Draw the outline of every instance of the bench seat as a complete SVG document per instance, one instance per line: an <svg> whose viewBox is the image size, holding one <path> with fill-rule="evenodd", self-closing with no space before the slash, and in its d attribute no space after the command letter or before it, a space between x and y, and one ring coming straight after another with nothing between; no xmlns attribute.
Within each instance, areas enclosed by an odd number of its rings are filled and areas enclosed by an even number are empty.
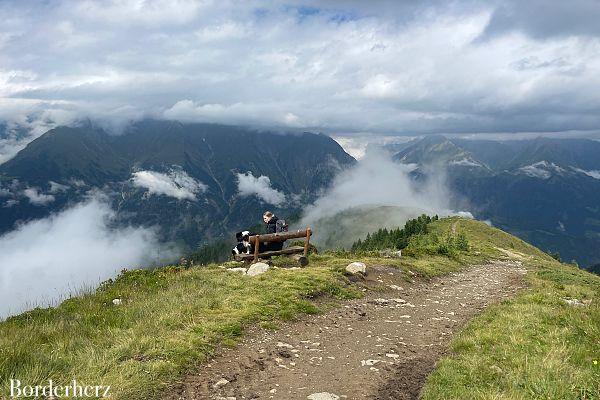
<svg viewBox="0 0 600 400"><path fill-rule="evenodd" d="M268 251L258 254L259 258L262 257L267 257L279 255L285 255L303 253L305 248L301 246L292 246L276 251ZM234 256L236 261L248 261L254 259L254 254L238 254Z"/></svg>

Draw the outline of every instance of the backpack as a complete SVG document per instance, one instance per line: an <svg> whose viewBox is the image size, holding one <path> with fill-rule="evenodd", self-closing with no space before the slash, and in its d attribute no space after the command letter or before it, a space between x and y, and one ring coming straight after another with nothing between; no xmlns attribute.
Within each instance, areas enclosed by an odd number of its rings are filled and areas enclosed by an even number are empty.
<svg viewBox="0 0 600 400"><path fill-rule="evenodd" d="M288 224L286 224L285 220L281 219L278 219L276 222L276 233L287 232L288 230Z"/></svg>

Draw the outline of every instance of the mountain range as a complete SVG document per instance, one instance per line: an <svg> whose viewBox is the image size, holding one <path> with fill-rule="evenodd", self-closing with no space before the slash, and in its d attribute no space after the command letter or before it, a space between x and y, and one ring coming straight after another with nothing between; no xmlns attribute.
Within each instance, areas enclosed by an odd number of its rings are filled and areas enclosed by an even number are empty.
<svg viewBox="0 0 600 400"><path fill-rule="evenodd" d="M45 217L86 199L92 193L102 193L117 213L116 223L122 225L157 226L161 240L176 241L188 249L220 239L230 239L233 232L259 224L262 212L268 209L286 216L299 215L304 205L311 203L328 187L339 172L355 164L356 160L346 153L339 144L326 135L304 132L283 133L228 125L183 123L172 121L143 120L132 124L117 135L89 122L75 127L56 127L30 143L13 158L0 165L0 233L8 232L24 222ZM412 175L415 180L424 179L431 173L445 173L452 198L452 208L471 211L474 216L510 232L549 252L558 252L563 259L588 266L600 263L600 142L585 139L471 140L429 135L420 139L388 146L396 162L415 165ZM355 210L348 221L368 220Z"/></svg>
<svg viewBox="0 0 600 400"><path fill-rule="evenodd" d="M493 224L518 236L549 252L558 252L566 262L574 260L583 265L597 264L600 259L600 142L586 139L561 139L539 138L531 140L500 141L455 139L435 135L412 141L393 148L395 161L407 164L418 164L413 176L426 175L433 165L435 171L444 170L453 196L452 201L455 208L470 210L476 218L489 221Z"/></svg>
<svg viewBox="0 0 600 400"><path fill-rule="evenodd" d="M262 213L267 209L288 214L297 213L306 202L312 202L340 170L357 162L341 148L339 144L326 135L303 132L283 133L215 124L187 124L171 121L144 120L131 125L118 135L90 123L75 127L56 127L30 143L13 158L0 166L0 232L10 231L19 223L43 217L83 200L93 191L100 192L109 199L117 213L117 223L159 227L161 239L180 242L188 248L229 237L232 232L261 223Z"/></svg>

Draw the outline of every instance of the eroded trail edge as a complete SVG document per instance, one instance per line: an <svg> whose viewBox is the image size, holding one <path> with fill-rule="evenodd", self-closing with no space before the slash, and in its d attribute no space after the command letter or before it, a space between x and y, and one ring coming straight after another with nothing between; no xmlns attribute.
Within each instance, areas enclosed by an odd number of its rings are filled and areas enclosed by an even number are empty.
<svg viewBox="0 0 600 400"><path fill-rule="evenodd" d="M518 261L494 261L426 282L408 284L397 269L378 267L370 269L368 279L372 288L363 299L348 302L321 315L309 317L297 322L286 324L276 332L257 330L252 332L233 349L224 350L198 373L186 376L178 387L167 394L165 399L286 399L328 400L333 399L416 399L435 363L447 351L451 336L488 305L512 296L519 290L525 287L522 278L526 271Z"/></svg>

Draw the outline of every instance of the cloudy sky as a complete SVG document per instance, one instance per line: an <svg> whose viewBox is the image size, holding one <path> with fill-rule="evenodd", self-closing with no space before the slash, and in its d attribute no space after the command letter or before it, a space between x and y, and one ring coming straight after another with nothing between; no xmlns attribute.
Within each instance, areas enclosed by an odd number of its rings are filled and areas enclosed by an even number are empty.
<svg viewBox="0 0 600 400"><path fill-rule="evenodd" d="M133 118L149 117L310 129L336 134L395 134L507 132L598 132L600 127L600 6L599 0L547 1L387 1L194 1L178 0L52 1L3 0L0 6L0 120L22 124L41 131L54 124L67 124L85 116L115 123Z"/></svg>

